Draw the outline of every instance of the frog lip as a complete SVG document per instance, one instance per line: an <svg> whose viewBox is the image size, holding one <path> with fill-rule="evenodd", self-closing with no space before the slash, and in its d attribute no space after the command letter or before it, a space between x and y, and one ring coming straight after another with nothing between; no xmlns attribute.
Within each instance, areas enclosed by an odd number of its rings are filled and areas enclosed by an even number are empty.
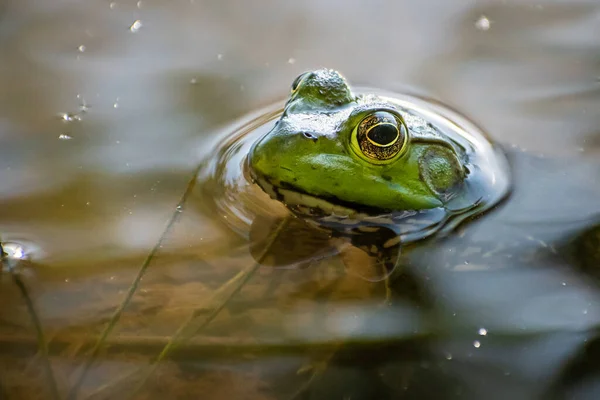
<svg viewBox="0 0 600 400"><path fill-rule="evenodd" d="M283 203L294 212L312 216L325 216L333 214L339 216L354 216L358 215L373 216L388 214L394 211L392 210L363 205L358 203L342 200L334 196L329 195L325 196L316 196L305 191L287 182L281 181L264 176L258 176L252 172L251 175L256 184L272 198Z"/></svg>

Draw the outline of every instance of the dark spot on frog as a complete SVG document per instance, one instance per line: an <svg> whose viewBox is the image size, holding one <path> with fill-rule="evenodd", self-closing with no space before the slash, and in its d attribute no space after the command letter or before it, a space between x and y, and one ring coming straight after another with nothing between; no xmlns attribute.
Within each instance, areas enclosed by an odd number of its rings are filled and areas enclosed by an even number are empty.
<svg viewBox="0 0 600 400"><path fill-rule="evenodd" d="M393 180L392 179L392 177L388 175L382 174L381 176L384 180L389 181Z"/></svg>
<svg viewBox="0 0 600 400"><path fill-rule="evenodd" d="M317 137L308 132L304 132L302 133L304 137L311 140L316 142L317 141Z"/></svg>

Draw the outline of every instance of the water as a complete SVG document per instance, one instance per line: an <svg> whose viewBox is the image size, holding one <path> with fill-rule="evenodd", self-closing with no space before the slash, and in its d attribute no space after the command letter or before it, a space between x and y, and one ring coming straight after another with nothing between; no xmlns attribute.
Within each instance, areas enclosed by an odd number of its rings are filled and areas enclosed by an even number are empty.
<svg viewBox="0 0 600 400"><path fill-rule="evenodd" d="M597 1L375 2L308 1L287 4L272 2L137 1L26 1L5 1L0 8L0 231L3 241L22 246L24 258L0 276L0 398L114 398L127 398L145 374L152 374L136 393L135 398L175 397L285 399L304 389L299 398L549 398L594 398L598 397L597 329L600 318L600 293L597 286L597 228L600 218L599 154L600 46L597 42L600 11ZM353 84L418 94L441 101L467 115L508 149L514 173L515 192L501 208L467 225L445 241L418 248L406 255L416 281L405 284L410 295L388 308L381 304L386 289L356 277L328 258L317 259L309 268L285 270L261 269L207 326L201 326L230 291L214 291L255 262L245 239L205 211L201 189L193 187L187 200L177 208L200 160L234 120L285 98L292 79L302 71L320 67L338 68ZM127 295L142 266L143 278L81 383L79 378L99 335ZM192 314L197 335L172 352L156 371L144 370ZM37 336L40 328L49 347L39 349ZM165 236L165 227L177 213Z"/></svg>

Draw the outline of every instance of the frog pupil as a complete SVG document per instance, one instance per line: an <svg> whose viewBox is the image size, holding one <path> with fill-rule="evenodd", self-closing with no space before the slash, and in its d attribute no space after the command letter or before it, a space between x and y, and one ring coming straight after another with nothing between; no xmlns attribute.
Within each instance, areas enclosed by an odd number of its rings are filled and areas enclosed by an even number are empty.
<svg viewBox="0 0 600 400"><path fill-rule="evenodd" d="M387 111L376 111L363 119L358 125L355 131L355 140L362 154L370 159L381 161L390 160L397 156L403 150L407 136L407 132L404 123L401 118Z"/></svg>
<svg viewBox="0 0 600 400"><path fill-rule="evenodd" d="M382 123L384 124L379 124L370 129L367 135L372 141L378 144L383 146L387 145L391 143L398 137L399 133L397 127L391 124L387 123Z"/></svg>

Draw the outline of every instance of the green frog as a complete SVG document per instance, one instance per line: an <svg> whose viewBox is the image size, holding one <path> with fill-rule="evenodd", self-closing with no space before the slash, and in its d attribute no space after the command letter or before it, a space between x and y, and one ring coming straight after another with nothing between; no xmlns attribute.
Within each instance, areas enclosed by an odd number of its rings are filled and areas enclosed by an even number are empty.
<svg viewBox="0 0 600 400"><path fill-rule="evenodd" d="M381 256L382 252L426 237L435 232L451 229L464 219L476 215L498 203L510 191L507 163L501 150L490 143L471 122L455 117L451 120L445 115L451 112L442 107L367 93L355 95L342 74L330 69L321 69L300 74L294 81L282 114L270 131L254 143L247 158L250 177L272 198L281 201L296 215L351 241L370 255Z"/></svg>

